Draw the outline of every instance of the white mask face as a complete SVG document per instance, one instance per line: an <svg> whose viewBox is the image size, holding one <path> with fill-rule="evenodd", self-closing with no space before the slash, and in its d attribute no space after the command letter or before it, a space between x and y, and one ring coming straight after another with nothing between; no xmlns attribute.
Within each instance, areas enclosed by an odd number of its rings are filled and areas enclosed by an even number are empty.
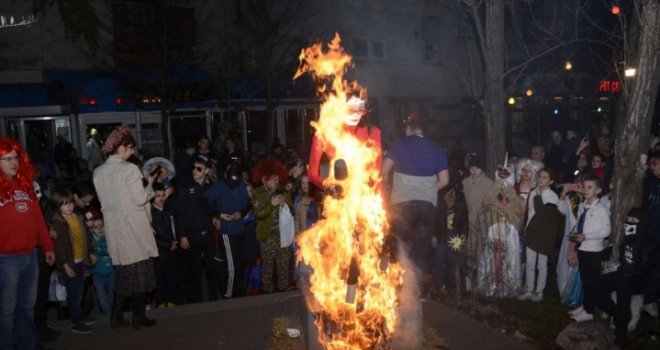
<svg viewBox="0 0 660 350"><path fill-rule="evenodd" d="M36 196L38 200L40 200L42 196L42 194L40 186L38 182L34 181L33 184L34 191Z"/></svg>
<svg viewBox="0 0 660 350"><path fill-rule="evenodd" d="M625 236L634 235L636 234L638 224L631 224L625 223L624 226L624 230Z"/></svg>
<svg viewBox="0 0 660 350"><path fill-rule="evenodd" d="M348 101L348 107L349 111L348 112L344 123L349 126L354 126L358 125L366 109L365 101L357 97L351 97Z"/></svg>

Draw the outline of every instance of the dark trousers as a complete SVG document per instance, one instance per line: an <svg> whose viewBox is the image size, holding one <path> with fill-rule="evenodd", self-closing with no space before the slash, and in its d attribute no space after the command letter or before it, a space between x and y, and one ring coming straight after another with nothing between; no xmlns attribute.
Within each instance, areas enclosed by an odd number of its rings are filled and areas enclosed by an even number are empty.
<svg viewBox="0 0 660 350"><path fill-rule="evenodd" d="M214 260L216 248L214 234L210 231L204 234L199 234L195 237L189 240L190 245L189 252L189 272L191 276L192 288L192 302L202 302L202 270L206 274L209 300L213 301L218 299L218 285L217 268Z"/></svg>
<svg viewBox="0 0 660 350"><path fill-rule="evenodd" d="M436 221L436 211L434 206L429 202L416 200L399 203L392 205L392 225L393 231L402 243L406 252L419 271L419 291L422 296L426 295L429 289L431 268L433 253L431 243Z"/></svg>
<svg viewBox="0 0 660 350"><path fill-rule="evenodd" d="M620 271L608 273L599 277L595 299L597 306L614 318L616 328L615 333L620 336L627 336L627 326L632 316L630 307L632 294L642 294L643 285L641 276L626 276ZM615 305L609 295L612 291L616 291L617 300Z"/></svg>
<svg viewBox="0 0 660 350"><path fill-rule="evenodd" d="M228 298L245 296L245 289L243 283L244 267L244 250L245 234L240 234L230 235L224 234L220 236L221 240L221 255L224 260L223 269L227 272L222 276L226 278L220 281L220 291L224 293L224 297Z"/></svg>
<svg viewBox="0 0 660 350"><path fill-rule="evenodd" d="M64 281L67 293L67 306L71 322L74 326L79 327L84 326L82 303L84 292L84 269L82 263L76 263L71 267L75 273L75 277L69 277L64 273Z"/></svg>
<svg viewBox="0 0 660 350"><path fill-rule="evenodd" d="M53 270L54 269L43 260L39 262L39 275L37 285L37 297L35 305L35 313L34 320L37 331L41 332L47 328L48 295L50 284L50 276ZM38 254L42 254L40 251Z"/></svg>
<svg viewBox="0 0 660 350"><path fill-rule="evenodd" d="M156 301L156 306L168 302L172 303L176 303L178 294L178 284L177 271L178 273L177 258L175 252L167 252L159 254L159 258L155 262L155 271L157 282L157 289L155 297Z"/></svg>
<svg viewBox="0 0 660 350"><path fill-rule="evenodd" d="M583 304L584 309L591 315L594 311L596 300L596 296L598 292L598 284L601 268L601 252L587 252L578 250L579 269L583 285L583 291L584 295Z"/></svg>
<svg viewBox="0 0 660 350"><path fill-rule="evenodd" d="M657 302L657 301L660 296L660 274L657 272L653 273L653 271L649 276L645 276L645 284L643 292L644 296L643 304L648 304Z"/></svg>

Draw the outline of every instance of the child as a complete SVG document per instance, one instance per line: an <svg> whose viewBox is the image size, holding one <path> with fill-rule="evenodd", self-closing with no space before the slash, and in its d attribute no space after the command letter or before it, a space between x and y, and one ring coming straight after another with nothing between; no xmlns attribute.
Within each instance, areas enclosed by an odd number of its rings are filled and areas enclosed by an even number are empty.
<svg viewBox="0 0 660 350"><path fill-rule="evenodd" d="M295 215L295 230L296 236L310 228L319 218L319 208L312 192L314 187L310 185L308 174L304 174L300 178L299 192L294 201ZM295 266L293 279L296 283L302 277L307 279L311 273L309 266ZM298 247L294 241L293 248L293 255L296 256Z"/></svg>
<svg viewBox="0 0 660 350"><path fill-rule="evenodd" d="M524 239L526 246L525 293L520 296L520 300L542 301L547 279L547 260L549 255L553 255L556 240L562 224L561 215L557 209L558 197L551 188L556 176L553 170L546 168L539 170L537 177L537 187L530 192L527 208L527 219ZM536 278L536 289L534 289L535 271L538 267L538 274Z"/></svg>
<svg viewBox="0 0 660 350"><path fill-rule="evenodd" d="M468 232L468 211L464 194L462 192L462 184L459 180L458 170L450 169L450 182L444 189L438 192L438 207L437 205L438 222L432 242L432 247L435 248L435 261L432 269L438 291L442 290L446 288L445 274L445 267L450 273L449 277L456 277L454 282L449 284L454 284L458 291L460 286L459 257L459 252L463 251L464 249L459 242L464 242Z"/></svg>
<svg viewBox="0 0 660 350"><path fill-rule="evenodd" d="M579 206L582 201L582 196L579 191L579 187L577 184L567 183L562 186L562 190L558 206L558 210L565 216L564 232L561 244L556 271L558 288L563 304L572 307L580 306L582 304L576 304L574 300L568 300L569 292L575 282L576 278L571 278L575 273L577 268L577 260L576 243L570 240L570 235L572 228L576 225ZM581 281L577 280L578 284Z"/></svg>
<svg viewBox="0 0 660 350"><path fill-rule="evenodd" d="M469 159L469 177L463 179L462 184L463 191L467 206L469 226L470 231L467 240L467 253L475 259L477 255L477 243L476 239L480 236L477 228L478 214L482 207L482 202L486 193L493 186L493 181L484 174L485 164L483 159L480 155L475 155Z"/></svg>
<svg viewBox="0 0 660 350"><path fill-rule="evenodd" d="M607 246L606 240L611 231L609 212L600 201L599 196L602 192L601 181L597 176L588 176L582 182L582 193L585 201L579 205L578 221L571 234L571 239L578 243L578 261L584 292L583 308L571 317L578 322L593 320L593 312L595 305L595 299L601 267L602 252Z"/></svg>
<svg viewBox="0 0 660 350"><path fill-rule="evenodd" d="M175 235L172 214L165 207L167 196L167 191L163 184L159 183L153 183L154 196L151 207L152 221L152 227L154 228L157 247L159 252L159 256L156 260L155 265L155 270L157 283L157 287L155 299L158 308L169 307L175 306L175 302L177 297L177 259L176 252L178 245Z"/></svg>
<svg viewBox="0 0 660 350"><path fill-rule="evenodd" d="M90 222L90 229L92 233L91 238L92 245L97 253L97 262L91 270L92 280L103 316L111 313L113 301L114 275L114 270L111 259L108 252L105 234L103 216L97 209L90 209L85 214L85 218L86 222Z"/></svg>
<svg viewBox="0 0 660 350"><path fill-rule="evenodd" d="M52 227L57 235L55 241L55 255L56 259L55 266L57 270L64 274L64 280L67 293L67 304L72 324L71 331L80 334L91 334L91 329L83 317L81 305L84 286L84 264L90 266L95 264L96 260L91 240L87 238L85 227L80 216L74 213L74 198L72 193L66 190L57 189L50 198L52 206L57 210L52 219Z"/></svg>

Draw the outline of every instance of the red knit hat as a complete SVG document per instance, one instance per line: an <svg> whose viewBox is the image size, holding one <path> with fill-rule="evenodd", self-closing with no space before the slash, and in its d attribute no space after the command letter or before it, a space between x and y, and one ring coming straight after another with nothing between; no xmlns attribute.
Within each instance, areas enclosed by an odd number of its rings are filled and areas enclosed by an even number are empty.
<svg viewBox="0 0 660 350"><path fill-rule="evenodd" d="M102 214L98 209L94 208L91 208L87 210L84 215L86 221L96 220L103 219L103 215Z"/></svg>

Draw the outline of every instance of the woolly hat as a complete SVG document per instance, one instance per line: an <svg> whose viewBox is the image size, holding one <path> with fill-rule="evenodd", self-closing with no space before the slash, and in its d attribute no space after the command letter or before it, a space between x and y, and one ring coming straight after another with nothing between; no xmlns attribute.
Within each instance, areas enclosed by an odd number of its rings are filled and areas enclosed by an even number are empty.
<svg viewBox="0 0 660 350"><path fill-rule="evenodd" d="M86 221L94 220L103 219L103 215L102 214L98 209L94 208L90 208L84 213L84 217Z"/></svg>
<svg viewBox="0 0 660 350"><path fill-rule="evenodd" d="M485 169L485 162L482 156L478 154L475 155L469 159L469 164L468 162L469 167L476 167L483 170Z"/></svg>
<svg viewBox="0 0 660 350"><path fill-rule="evenodd" d="M636 218L641 221L644 217L644 213L641 208L635 207L631 209L630 209L628 213L627 214L628 217L631 217Z"/></svg>

